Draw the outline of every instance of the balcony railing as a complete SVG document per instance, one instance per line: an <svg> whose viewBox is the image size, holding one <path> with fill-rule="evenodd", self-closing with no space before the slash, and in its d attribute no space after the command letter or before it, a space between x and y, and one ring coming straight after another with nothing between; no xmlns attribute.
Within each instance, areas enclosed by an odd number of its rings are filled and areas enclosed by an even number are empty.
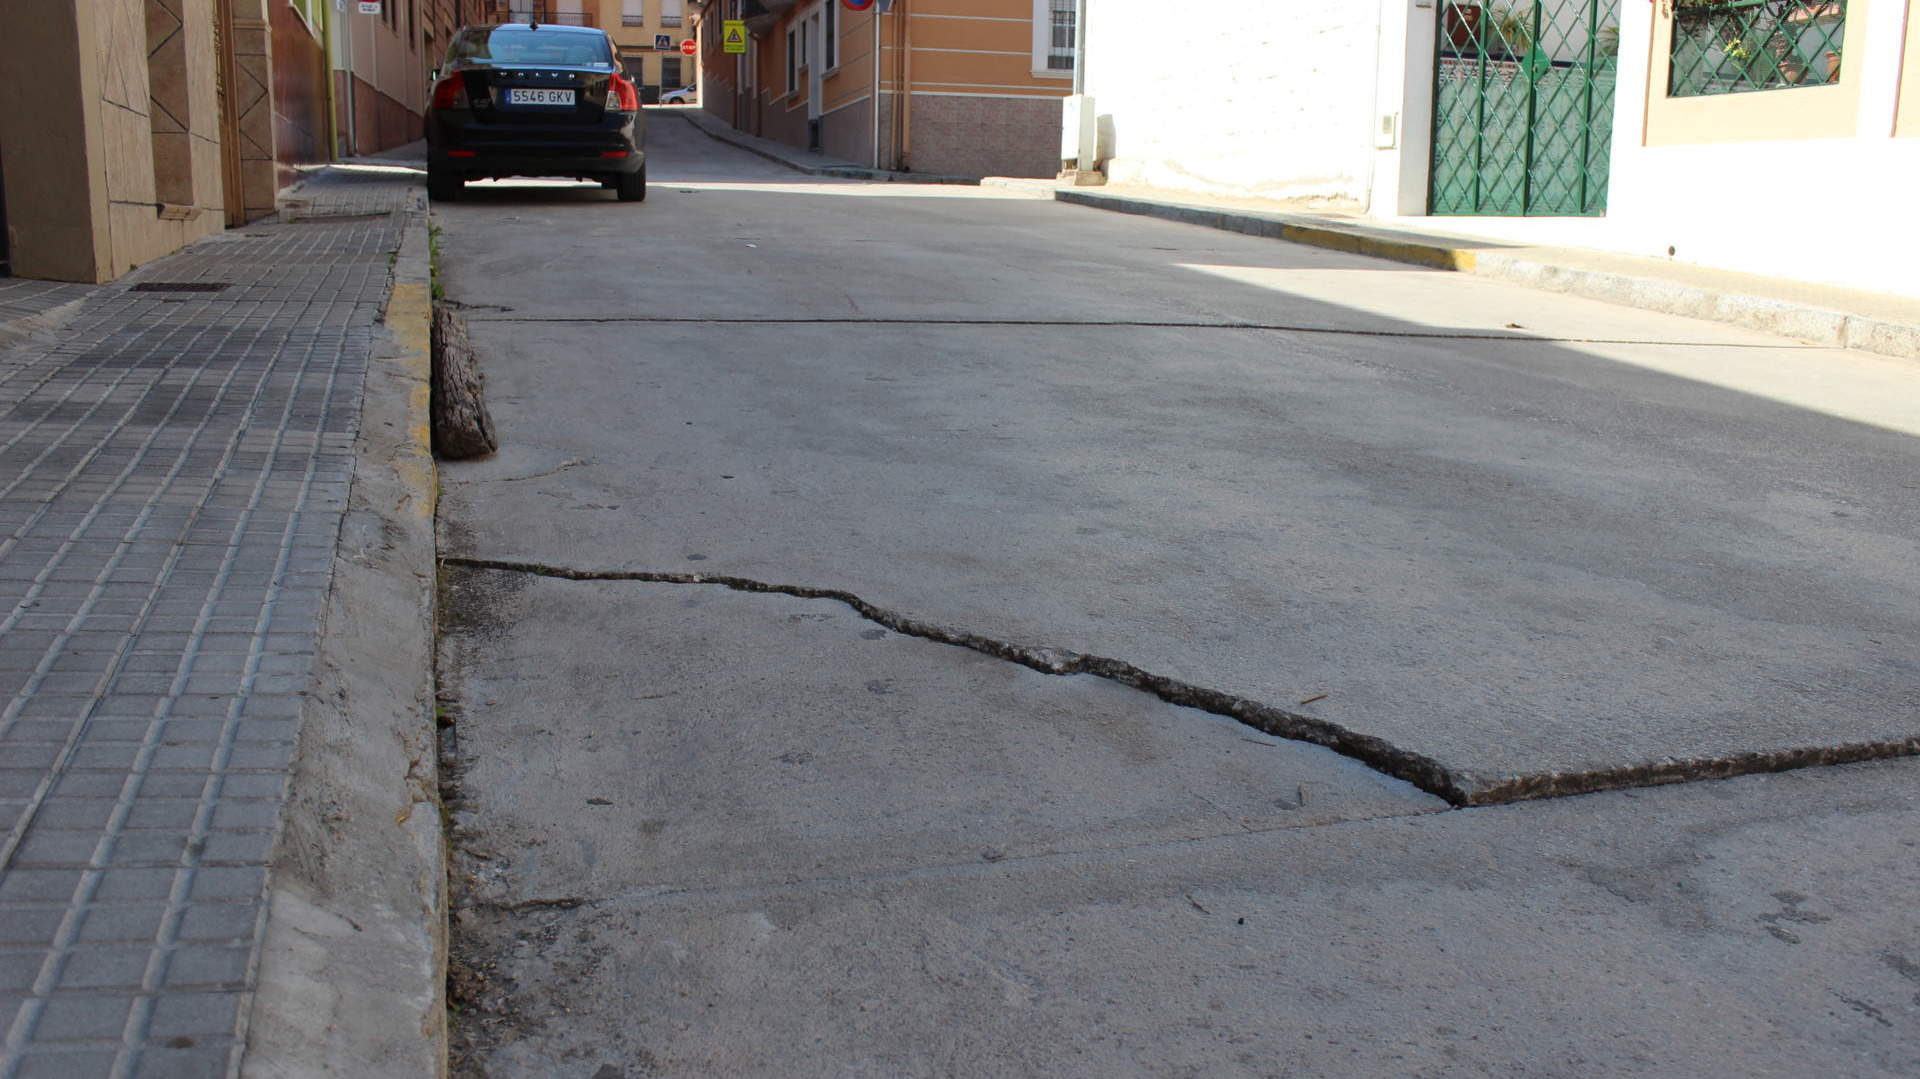
<svg viewBox="0 0 1920 1079"><path fill-rule="evenodd" d="M524 0L490 0L483 9L485 16L492 22L534 22L561 25L570 25L591 27L596 25L594 14L588 11L559 11L550 3L539 0L529 3Z"/></svg>

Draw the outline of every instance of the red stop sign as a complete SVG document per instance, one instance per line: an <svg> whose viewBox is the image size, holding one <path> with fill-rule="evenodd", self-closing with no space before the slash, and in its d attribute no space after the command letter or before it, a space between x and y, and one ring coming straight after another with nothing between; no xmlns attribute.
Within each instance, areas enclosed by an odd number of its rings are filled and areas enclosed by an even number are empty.
<svg viewBox="0 0 1920 1079"><path fill-rule="evenodd" d="M680 44L679 48L682 53L689 56L695 55L698 49L697 41L691 39L685 39Z"/></svg>

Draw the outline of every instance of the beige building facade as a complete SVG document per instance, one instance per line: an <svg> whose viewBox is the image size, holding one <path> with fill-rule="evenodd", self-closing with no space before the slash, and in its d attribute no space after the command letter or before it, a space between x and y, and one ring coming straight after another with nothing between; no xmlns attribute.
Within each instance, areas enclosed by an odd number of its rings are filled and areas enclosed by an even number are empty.
<svg viewBox="0 0 1920 1079"><path fill-rule="evenodd" d="M278 192L295 179L297 168L324 159L325 91L318 0L0 0L0 71L0 204L9 274L59 280L104 283L213 232L273 213Z"/></svg>
<svg viewBox="0 0 1920 1079"><path fill-rule="evenodd" d="M660 94L697 83L698 56L685 55L680 48L681 42L692 39L692 20L688 13L688 0L591 0L597 4L600 23L614 39L627 75L640 87L643 102L656 102Z"/></svg>
<svg viewBox="0 0 1920 1079"><path fill-rule="evenodd" d="M225 91L213 0L8 0L0 9L7 31L0 41L0 183L4 184L9 269L20 276L102 283L225 226L238 169L223 157Z"/></svg>
<svg viewBox="0 0 1920 1079"><path fill-rule="evenodd" d="M1072 90L1076 0L881 0L866 5L827 0L704 0L696 14L702 62L701 102L710 112L743 131L874 167L940 174L1046 176L1057 171L1061 100ZM722 40L728 19L743 20L749 35L745 54L726 54Z"/></svg>

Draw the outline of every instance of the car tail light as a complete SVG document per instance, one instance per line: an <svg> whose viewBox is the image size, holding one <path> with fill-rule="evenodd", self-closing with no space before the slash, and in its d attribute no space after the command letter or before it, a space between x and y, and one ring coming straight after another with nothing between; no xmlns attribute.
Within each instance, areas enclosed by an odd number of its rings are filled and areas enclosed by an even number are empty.
<svg viewBox="0 0 1920 1079"><path fill-rule="evenodd" d="M432 99L432 106L437 109L460 109L469 107L469 100L463 74L453 74L444 78L435 86Z"/></svg>
<svg viewBox="0 0 1920 1079"><path fill-rule="evenodd" d="M626 112L636 112L639 107L639 97L637 88L632 81L615 72L609 79L606 108L611 111Z"/></svg>

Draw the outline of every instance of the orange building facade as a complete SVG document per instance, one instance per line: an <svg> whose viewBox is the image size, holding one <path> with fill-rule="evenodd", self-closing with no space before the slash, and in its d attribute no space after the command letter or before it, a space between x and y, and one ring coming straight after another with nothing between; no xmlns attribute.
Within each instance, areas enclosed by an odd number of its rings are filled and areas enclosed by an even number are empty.
<svg viewBox="0 0 1920 1079"><path fill-rule="evenodd" d="M701 60L701 103L709 112L745 132L878 168L937 174L1051 176L1059 167L1061 102L1072 86L1075 0L895 0L882 12L883 0L704 0L694 16ZM746 52L729 55L723 42L731 19L745 26Z"/></svg>

